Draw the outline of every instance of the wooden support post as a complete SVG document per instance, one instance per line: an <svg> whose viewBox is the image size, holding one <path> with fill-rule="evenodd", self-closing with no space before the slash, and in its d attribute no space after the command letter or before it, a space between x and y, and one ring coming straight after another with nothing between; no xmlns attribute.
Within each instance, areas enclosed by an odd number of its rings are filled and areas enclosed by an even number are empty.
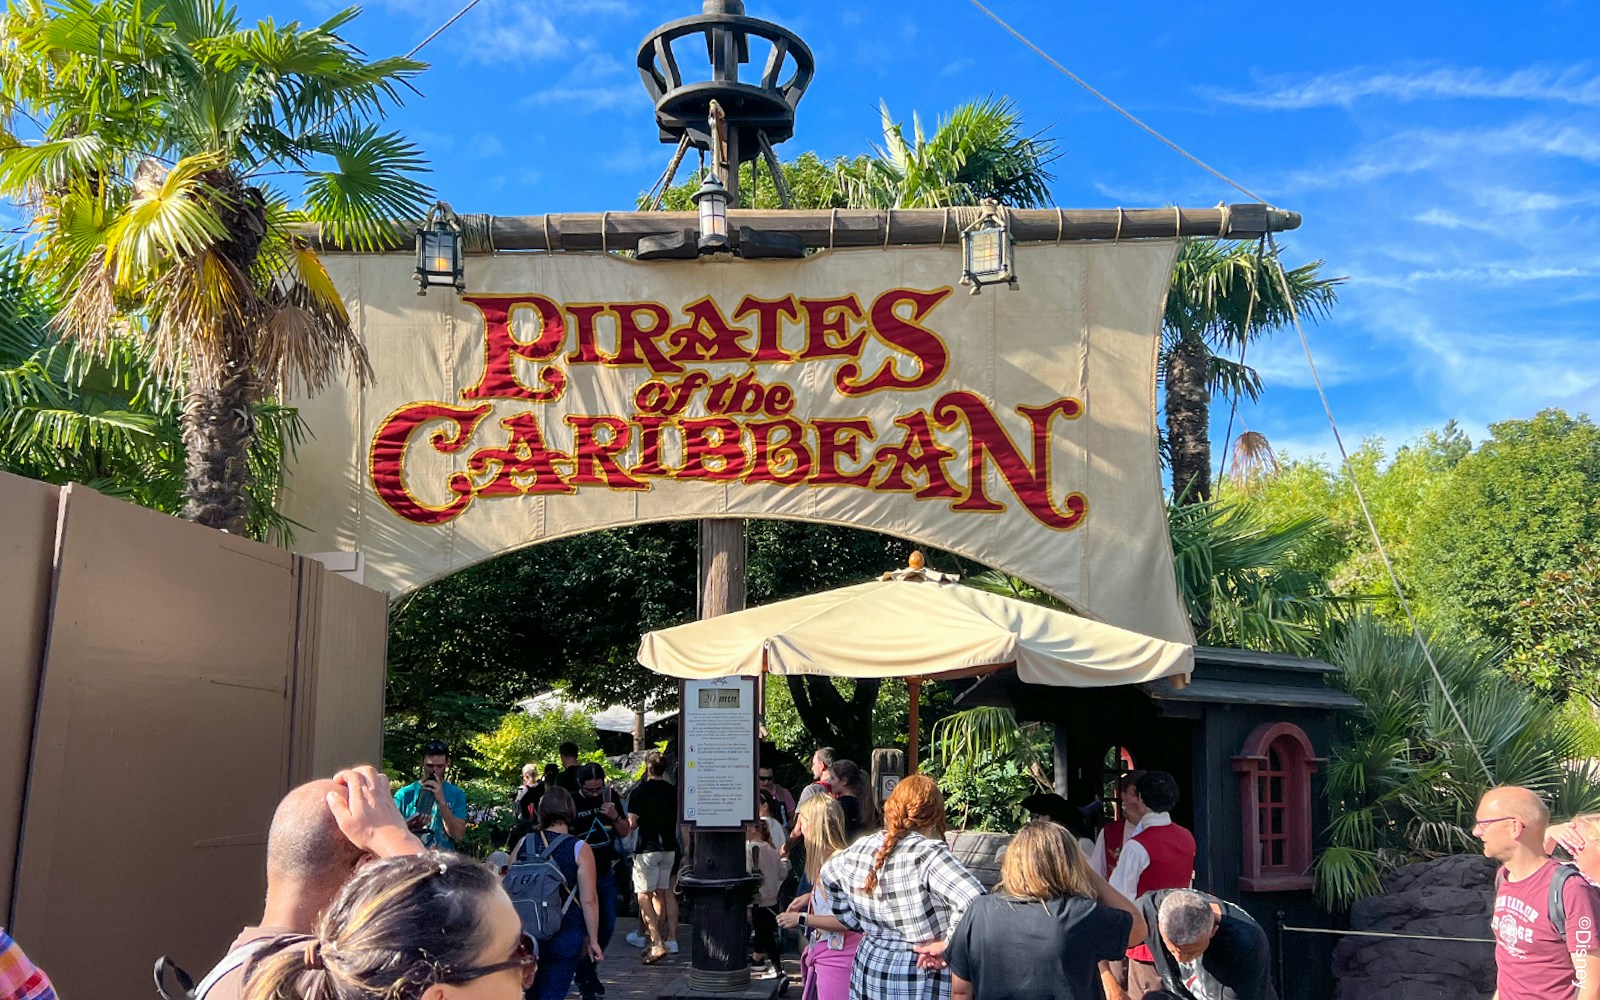
<svg viewBox="0 0 1600 1000"><path fill-rule="evenodd" d="M1064 722L1056 721L1052 727L1053 757L1053 783L1055 792L1070 801L1069 788L1069 768L1067 730Z"/></svg>
<svg viewBox="0 0 1600 1000"><path fill-rule="evenodd" d="M922 680L918 678L907 678L909 702L909 729L906 759L907 774L918 772L919 753L920 699Z"/></svg>
<svg viewBox="0 0 1600 1000"><path fill-rule="evenodd" d="M692 993L739 993L750 988L747 908L754 889L746 870L743 832L695 832L693 873L678 880L689 900L694 931L688 985ZM719 518L700 521L700 618L708 618L743 609L746 595L745 522L739 519Z"/></svg>

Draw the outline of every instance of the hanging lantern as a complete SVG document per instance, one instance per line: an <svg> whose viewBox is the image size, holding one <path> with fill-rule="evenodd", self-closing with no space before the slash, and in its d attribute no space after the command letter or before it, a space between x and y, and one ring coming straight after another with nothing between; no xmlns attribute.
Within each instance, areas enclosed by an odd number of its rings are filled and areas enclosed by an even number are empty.
<svg viewBox="0 0 1600 1000"><path fill-rule="evenodd" d="M727 213L728 205L728 192L715 173L708 173L700 188L692 197L699 213L699 249L702 254L710 253L727 252L731 249L730 244Z"/></svg>
<svg viewBox="0 0 1600 1000"><path fill-rule="evenodd" d="M441 201L434 206L421 228L415 231L417 256L416 275L419 285L419 295L425 295L430 287L453 287L459 293L465 291L464 272L464 257L462 249L460 221L447 204Z"/></svg>
<svg viewBox="0 0 1600 1000"><path fill-rule="evenodd" d="M1014 255L1014 241L1009 230L1003 208L994 199L984 199L980 218L961 234L963 249L963 269L961 284L970 286L973 295L979 294L982 285L1006 283L1014 291L1018 286Z"/></svg>

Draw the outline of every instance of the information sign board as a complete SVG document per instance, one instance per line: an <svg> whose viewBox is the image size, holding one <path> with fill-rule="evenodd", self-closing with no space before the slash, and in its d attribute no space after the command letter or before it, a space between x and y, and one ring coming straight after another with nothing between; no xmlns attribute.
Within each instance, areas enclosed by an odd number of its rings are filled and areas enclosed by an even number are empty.
<svg viewBox="0 0 1600 1000"><path fill-rule="evenodd" d="M682 820L702 830L737 830L757 814L755 798L757 754L757 680L746 676L684 681L681 701L681 742L684 770L680 779Z"/></svg>

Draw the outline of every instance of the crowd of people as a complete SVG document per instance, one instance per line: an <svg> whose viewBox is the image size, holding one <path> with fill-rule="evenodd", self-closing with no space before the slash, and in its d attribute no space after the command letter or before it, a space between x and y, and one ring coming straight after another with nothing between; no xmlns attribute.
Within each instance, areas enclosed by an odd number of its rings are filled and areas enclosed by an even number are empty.
<svg viewBox="0 0 1600 1000"><path fill-rule="evenodd" d="M1037 815L1010 839L992 892L960 862L947 844L945 802L934 780L915 773L899 781L878 811L859 767L822 748L812 758L812 780L795 796L777 786L765 765L758 771L760 816L745 825L750 871L760 876L750 910L759 971L780 976L784 931L799 931L804 1000L1275 1000L1267 935L1242 907L1191 887L1196 840L1172 819L1179 786L1165 771L1133 771L1119 781L1120 815L1096 830L1097 803L1083 810L1048 792L1025 803ZM652 751L625 802L612 791L599 764L577 762L577 747L563 747L561 767L526 768L510 850L480 862L455 852L467 807L461 789L447 781L448 747L424 746L418 780L391 792L388 777L366 765L291 789L272 817L266 852L267 893L260 918L238 934L225 957L186 995L198 1000L561 1000L575 984L585 999L606 992L599 975L616 917L615 864L629 853L641 930L628 938L648 965L677 950L677 908L672 875L682 836L669 758ZM1540 796L1522 787L1499 787L1483 795L1472 826L1487 856L1499 862L1492 916L1498 971L1497 1000L1600 1000L1600 971L1587 968L1600 901L1600 814L1553 825ZM54 1000L49 979L0 931L0 997ZM1571 853L1575 865L1551 857L1557 847ZM529 886L551 885L560 890L543 897Z"/></svg>

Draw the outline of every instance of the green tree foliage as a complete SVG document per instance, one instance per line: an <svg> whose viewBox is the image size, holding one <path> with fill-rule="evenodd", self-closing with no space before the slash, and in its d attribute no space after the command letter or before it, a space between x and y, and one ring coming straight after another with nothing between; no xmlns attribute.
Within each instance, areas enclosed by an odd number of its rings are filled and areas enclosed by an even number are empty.
<svg viewBox="0 0 1600 1000"><path fill-rule="evenodd" d="M369 61L339 34L358 13L353 7L314 27L263 21L248 27L224 0L107 0L81 2L14 3L2 17L6 59L0 73L8 100L43 132L40 139L0 148L0 190L34 209L35 260L66 291L59 326L70 336L98 350L118 331L140 341L151 369L182 392L186 517L240 534L249 523L251 462L257 408L278 385L314 393L343 369L368 378L367 359L337 292L313 250L292 229L300 221L324 222L327 238L368 250L392 239L392 219L418 216L429 192L416 178L426 168L415 146L367 121L392 105L424 65L400 58ZM304 184L305 208L296 210L262 177L291 174Z"/></svg>
<svg viewBox="0 0 1600 1000"><path fill-rule="evenodd" d="M851 208L935 208L976 205L990 197L1012 207L1044 207L1050 203L1048 164L1056 158L1055 140L1041 134L1025 134L1021 113L1010 99L992 97L964 103L940 117L933 133L926 133L919 117L913 114L911 138L906 137L903 126L881 102L882 146L874 146L875 155L840 169L837 183Z"/></svg>
<svg viewBox="0 0 1600 1000"><path fill-rule="evenodd" d="M1510 674L1540 691L1562 697L1571 697L1593 712L1600 712L1600 552L1585 543L1574 550L1576 562L1572 569L1550 569L1536 579L1532 595L1520 602L1511 627L1512 653L1507 664Z"/></svg>
<svg viewBox="0 0 1600 1000"><path fill-rule="evenodd" d="M427 586L396 603L390 616L388 738L419 744L427 738L444 738L456 745L469 733L489 730L516 699L559 688L581 702L642 707L675 704L676 682L638 667L634 659L641 633L692 619L695 606L695 524L669 523L595 532L533 546L469 568Z"/></svg>
<svg viewBox="0 0 1600 1000"><path fill-rule="evenodd" d="M1207 645L1313 655L1325 631L1344 605L1319 574L1296 563L1296 550L1315 539L1324 522L1317 514L1300 514L1275 522L1247 507L1210 501L1169 507L1169 523L1178 588L1188 610L1198 641Z"/></svg>
<svg viewBox="0 0 1600 1000"><path fill-rule="evenodd" d="M1559 818L1600 807L1600 789L1585 772L1569 769L1567 762L1577 757L1586 734L1553 703L1512 682L1501 669L1501 652L1491 644L1455 631L1434 631L1428 638L1435 663L1466 724L1465 732L1452 714L1412 634L1364 614L1351 621L1331 644L1329 660L1342 669L1332 682L1361 701L1361 708L1340 716L1341 739L1325 772L1333 816L1329 848L1315 861L1319 896L1338 909L1379 890L1382 876L1396 865L1477 849L1470 830L1478 797L1494 784L1519 784L1543 795Z"/></svg>
<svg viewBox="0 0 1600 1000"><path fill-rule="evenodd" d="M863 156L852 162L842 157L826 162L808 150L789 162L779 162L795 209L820 209L849 207L836 180L840 172L866 160ZM770 174L764 164L746 162L740 168L740 207L751 209L776 209L783 205ZM688 178L671 186L662 199L661 210L687 212L697 210L691 198L702 183L700 172L694 170ZM649 201L647 192L638 198L639 209L648 209Z"/></svg>
<svg viewBox="0 0 1600 1000"><path fill-rule="evenodd" d="M1320 527L1296 547L1289 557L1293 564L1328 581L1333 591L1370 602L1380 616L1398 621L1404 618L1360 507L1350 477L1342 467L1314 459L1297 459L1284 463L1273 474L1224 479L1217 494L1224 502L1245 507L1272 522L1307 516L1321 518ZM1452 470L1471 450L1471 443L1452 420L1440 431L1427 431L1415 442L1402 446L1390 457L1381 439L1369 439L1350 454L1351 466L1389 553L1403 579L1412 561L1418 511L1435 496L1447 493Z"/></svg>
<svg viewBox="0 0 1600 1000"><path fill-rule="evenodd" d="M1524 601L1533 597L1541 574L1549 570L1570 570L1578 565L1578 548L1600 536L1600 429L1586 416L1572 417L1559 410L1546 410L1527 420L1511 420L1491 425L1491 436L1456 465L1445 489L1434 492L1418 510L1409 572L1418 589L1419 603L1439 620L1454 620L1497 642L1511 641Z"/></svg>
<svg viewBox="0 0 1600 1000"><path fill-rule="evenodd" d="M580 711L556 706L545 706L537 714L518 710L502 716L493 731L471 735L466 743L472 764L487 777L509 787L519 784L522 766L532 763L542 769L545 764L559 762L559 747L565 741L577 743L581 754L598 754L597 734L592 719Z"/></svg>
<svg viewBox="0 0 1600 1000"><path fill-rule="evenodd" d="M0 469L52 483L78 482L106 494L171 514L182 512L186 452L181 430L182 394L152 371L145 351L134 338L109 336L96 352L61 340L51 324L61 308L54 284L16 248L0 248ZM257 431L248 449L250 512L245 529L249 537L287 545L293 528L276 510L284 460L307 433L296 409L264 401L255 407Z"/></svg>

